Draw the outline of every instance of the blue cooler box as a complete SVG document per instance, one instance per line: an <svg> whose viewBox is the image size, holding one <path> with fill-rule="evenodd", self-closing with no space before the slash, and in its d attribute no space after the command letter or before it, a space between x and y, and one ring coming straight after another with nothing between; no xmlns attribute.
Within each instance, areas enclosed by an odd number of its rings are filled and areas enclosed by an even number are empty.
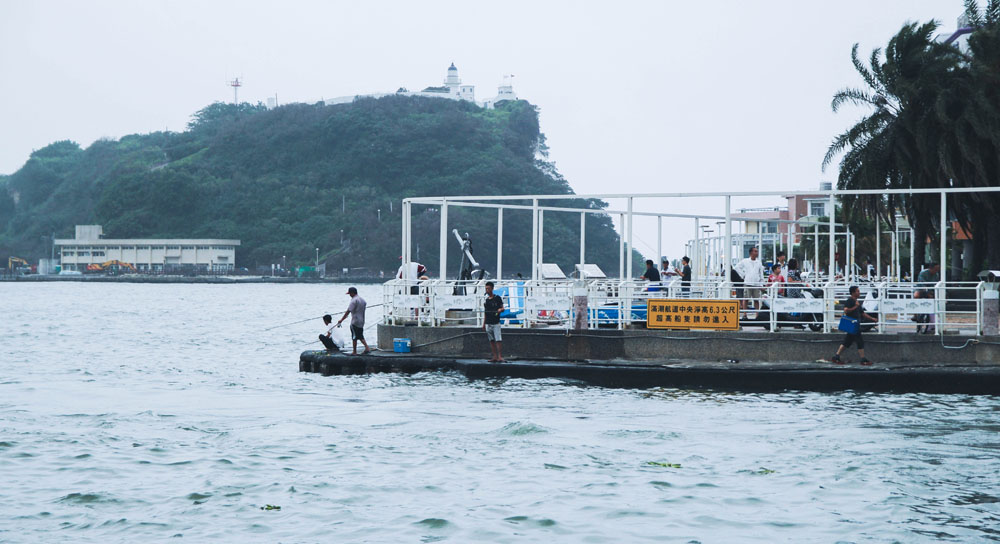
<svg viewBox="0 0 1000 544"><path fill-rule="evenodd" d="M841 331L850 334L857 334L859 331L859 321L855 319L845 316L841 318L838 327Z"/></svg>
<svg viewBox="0 0 1000 544"><path fill-rule="evenodd" d="M397 353L409 353L411 350L411 339L407 338L394 338L393 343L393 351Z"/></svg>

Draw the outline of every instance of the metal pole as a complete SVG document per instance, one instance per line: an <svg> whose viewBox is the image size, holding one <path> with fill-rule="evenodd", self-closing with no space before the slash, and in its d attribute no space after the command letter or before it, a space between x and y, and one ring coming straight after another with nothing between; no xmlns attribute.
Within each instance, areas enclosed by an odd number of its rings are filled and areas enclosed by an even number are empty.
<svg viewBox="0 0 1000 544"><path fill-rule="evenodd" d="M544 210L538 210L538 266L540 270L540 265L544 263Z"/></svg>
<svg viewBox="0 0 1000 544"><path fill-rule="evenodd" d="M580 217L580 257L579 262L581 266L581 273L584 263L585 265L585 242L586 238L585 234L586 222L586 214L581 212Z"/></svg>
<svg viewBox="0 0 1000 544"><path fill-rule="evenodd" d="M818 245L819 239L818 222L814 224L814 244L813 267L813 274L818 276L819 270L819 262L818 258L819 250Z"/></svg>
<svg viewBox="0 0 1000 544"><path fill-rule="evenodd" d="M496 279L502 279L503 251L503 208L498 208L497 246L496 269Z"/></svg>
<svg viewBox="0 0 1000 544"><path fill-rule="evenodd" d="M896 263L896 260L899 256L899 237L896 236L896 232L894 231L889 233L889 273L887 275L890 279L895 278L899 279L899 276L896 272L899 267Z"/></svg>
<svg viewBox="0 0 1000 544"><path fill-rule="evenodd" d="M829 280L833 281L836 274L835 249L835 197L833 192L831 191L829 198L829 252L829 263L830 267L829 276Z"/></svg>
<svg viewBox="0 0 1000 544"><path fill-rule="evenodd" d="M404 207L403 230L404 228L403 251L404 271L408 269L408 264L412 261L411 245L412 228L411 221L411 209L412 203L408 202L404 202Z"/></svg>
<svg viewBox="0 0 1000 544"><path fill-rule="evenodd" d="M443 200L440 209L440 223L439 242L440 246L439 263L439 278L443 280L447 279L446 270L447 266L448 232L448 207L447 200Z"/></svg>
<svg viewBox="0 0 1000 544"><path fill-rule="evenodd" d="M658 227L657 232L657 249L656 260L658 265L663 255L662 248L662 216L657 216L657 223Z"/></svg>
<svg viewBox="0 0 1000 544"><path fill-rule="evenodd" d="M537 279L538 245L538 200L533 198L532 205L532 250L531 273L531 279L533 280Z"/></svg>
<svg viewBox="0 0 1000 544"><path fill-rule="evenodd" d="M915 265L914 242L914 229L911 227L909 230L910 259L910 277L911 283L915 278Z"/></svg>
<svg viewBox="0 0 1000 544"><path fill-rule="evenodd" d="M695 281L700 275L699 271L701 250L700 230L700 219L695 217L695 240L693 252L694 256L689 256L692 260L691 264L692 270L692 281Z"/></svg>
<svg viewBox="0 0 1000 544"><path fill-rule="evenodd" d="M624 234L625 226L625 218L624 214L619 214L620 224L620 229L621 233L619 239L619 279L625 279L625 262L624 257L625 251L624 246L625 232Z"/></svg>
<svg viewBox="0 0 1000 544"><path fill-rule="evenodd" d="M880 218L876 215L876 272L876 278L881 276L881 270L880 266L881 262L881 254L880 249L881 237Z"/></svg>
<svg viewBox="0 0 1000 544"><path fill-rule="evenodd" d="M780 237L780 233L775 233L772 237L772 262L775 263L777 262L777 257L778 237Z"/></svg>
<svg viewBox="0 0 1000 544"><path fill-rule="evenodd" d="M633 198L629 196L627 205L628 221L627 227L628 233L626 256L626 272L628 278L632 278L633 270L632 254L633 244Z"/></svg>
<svg viewBox="0 0 1000 544"><path fill-rule="evenodd" d="M939 263L941 268L940 281L947 282L947 277L948 265L946 256L947 244L947 193L941 191L940 215L940 258ZM936 329L941 329L939 325Z"/></svg>
<svg viewBox="0 0 1000 544"><path fill-rule="evenodd" d="M728 282L731 277L732 266L731 257L732 228L731 217L731 195L725 195L725 205L726 209L725 214L725 221L726 225L724 246L722 255L725 263L725 277L723 278L723 282Z"/></svg>

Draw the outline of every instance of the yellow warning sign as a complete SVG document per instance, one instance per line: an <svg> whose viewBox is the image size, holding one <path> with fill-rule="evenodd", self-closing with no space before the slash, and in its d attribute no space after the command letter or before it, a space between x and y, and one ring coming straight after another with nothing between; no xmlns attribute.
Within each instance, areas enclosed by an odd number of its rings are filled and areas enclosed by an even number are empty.
<svg viewBox="0 0 1000 544"><path fill-rule="evenodd" d="M739 330L739 302L735 300L693 299L647 299L647 328L654 329L691 329L714 330Z"/></svg>

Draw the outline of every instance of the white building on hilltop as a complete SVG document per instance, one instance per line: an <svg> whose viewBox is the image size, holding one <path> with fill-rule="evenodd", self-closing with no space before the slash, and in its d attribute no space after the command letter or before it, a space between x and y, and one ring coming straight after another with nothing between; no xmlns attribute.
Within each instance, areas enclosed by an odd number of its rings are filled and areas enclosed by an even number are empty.
<svg viewBox="0 0 1000 544"><path fill-rule="evenodd" d="M452 63L448 69L442 86L435 86L427 87L418 92L412 92L402 87L394 93L376 93L351 95L325 100L325 105L330 105L350 103L359 98L378 98L395 95L410 96L418 96L468 101L488 109L494 108L497 103L504 100L517 100L517 96L513 89L511 75L504 76L503 81L498 88L497 96L482 102L475 101L475 85L463 85L456 66Z"/></svg>

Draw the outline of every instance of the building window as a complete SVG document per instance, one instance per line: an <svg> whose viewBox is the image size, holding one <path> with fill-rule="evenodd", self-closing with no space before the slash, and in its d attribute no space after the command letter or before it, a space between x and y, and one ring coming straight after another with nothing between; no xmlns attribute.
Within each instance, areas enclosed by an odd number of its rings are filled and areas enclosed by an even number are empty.
<svg viewBox="0 0 1000 544"><path fill-rule="evenodd" d="M88 251L81 251L76 255L81 256L90 256L90 252Z"/></svg>
<svg viewBox="0 0 1000 544"><path fill-rule="evenodd" d="M181 249L184 250L194 250L195 248L195 246L182 246Z"/></svg>
<svg viewBox="0 0 1000 544"><path fill-rule="evenodd" d="M810 215L815 216L826 216L825 207L825 203L821 202L810 202Z"/></svg>
<svg viewBox="0 0 1000 544"><path fill-rule="evenodd" d="M103 251L94 251L92 254L93 256L98 257L103 257L105 256L105 252Z"/></svg>
<svg viewBox="0 0 1000 544"><path fill-rule="evenodd" d="M180 246L166 246L166 249L169 250L179 250L180 248Z"/></svg>

